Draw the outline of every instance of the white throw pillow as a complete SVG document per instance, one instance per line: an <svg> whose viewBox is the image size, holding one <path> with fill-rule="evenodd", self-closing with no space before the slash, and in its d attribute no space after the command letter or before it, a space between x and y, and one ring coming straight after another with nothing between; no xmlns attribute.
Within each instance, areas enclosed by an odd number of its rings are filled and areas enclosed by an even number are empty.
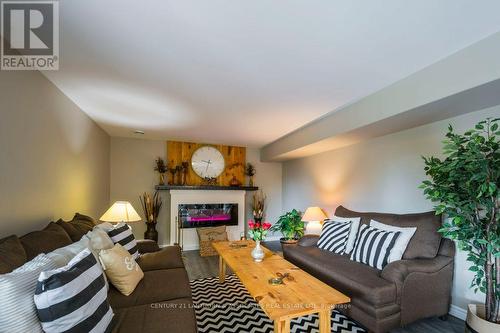
<svg viewBox="0 0 500 333"><path fill-rule="evenodd" d="M47 256L56 261L59 266L64 266L68 264L77 254L81 252L85 249L90 247L90 240L85 234L79 241L69 245L57 249L47 254Z"/></svg>
<svg viewBox="0 0 500 333"><path fill-rule="evenodd" d="M108 222L103 222L98 224L94 227L97 228L102 229L102 230L106 231L110 230L114 228L114 225Z"/></svg>
<svg viewBox="0 0 500 333"><path fill-rule="evenodd" d="M38 277L42 271L51 270L59 267L56 262L44 254L41 254L10 273L0 275L0 298L1 302L0 311L0 332L28 332L33 333L42 332L42 328L38 319L37 313L33 297L34 297Z"/></svg>
<svg viewBox="0 0 500 333"><path fill-rule="evenodd" d="M397 239L395 245L391 251L388 259L388 263L395 261L401 260L411 239L415 233L417 229L416 227L407 227L405 228L397 227L381 223L374 220L371 220L369 225L375 228L386 231L392 231L401 232L400 236Z"/></svg>
<svg viewBox="0 0 500 333"><path fill-rule="evenodd" d="M90 239L90 246L92 250L98 254L100 250L105 250L110 249L114 247L114 244L112 240L107 233L103 228L95 227L92 231L88 232L86 236Z"/></svg>
<svg viewBox="0 0 500 333"><path fill-rule="evenodd" d="M351 222L351 226L345 250L345 253L350 254L354 248L355 243L359 227L361 217L353 217L349 218L333 216L332 218L328 219L328 220L340 222Z"/></svg>

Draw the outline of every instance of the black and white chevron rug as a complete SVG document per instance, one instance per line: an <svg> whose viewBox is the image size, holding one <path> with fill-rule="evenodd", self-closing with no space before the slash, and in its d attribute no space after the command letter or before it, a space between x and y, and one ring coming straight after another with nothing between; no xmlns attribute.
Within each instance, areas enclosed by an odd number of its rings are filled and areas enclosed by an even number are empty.
<svg viewBox="0 0 500 333"><path fill-rule="evenodd" d="M239 280L234 274L226 278L226 282L222 284L218 283L218 278L208 278L191 281L191 286L199 333L272 333L274 329L273 321L269 319L257 303L253 299ZM361 326L338 311L333 310L331 321L332 333L367 333ZM319 320L317 315L310 315L291 320L291 333L319 333Z"/></svg>

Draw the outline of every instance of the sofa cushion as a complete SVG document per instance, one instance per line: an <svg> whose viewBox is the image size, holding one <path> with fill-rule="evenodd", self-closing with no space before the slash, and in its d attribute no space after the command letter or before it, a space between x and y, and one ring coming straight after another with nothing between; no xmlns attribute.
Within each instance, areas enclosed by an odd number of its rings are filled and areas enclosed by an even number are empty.
<svg viewBox="0 0 500 333"><path fill-rule="evenodd" d="M72 243L72 239L70 237L62 227L51 221L46 228L40 231L35 231L25 235L20 238L22 244L26 252L28 260L30 260L41 253L48 253L58 248L66 246Z"/></svg>
<svg viewBox="0 0 500 333"><path fill-rule="evenodd" d="M17 236L13 235L5 238L0 239L0 274L8 273L19 267L23 265L27 262L27 256L25 251L20 241Z"/></svg>
<svg viewBox="0 0 500 333"><path fill-rule="evenodd" d="M394 214L367 212L357 212L349 210L342 206L338 206L335 212L335 216L346 217L361 217L361 223L369 225L371 219L382 223L399 227L417 227L415 234L411 239L402 259L434 258L438 252L441 240L441 236L437 231L441 226L441 215L435 215L434 211L424 213L410 214Z"/></svg>
<svg viewBox="0 0 500 333"><path fill-rule="evenodd" d="M380 271L367 265L352 261L345 255L337 255L330 252L322 250L316 247L289 246L284 248L285 258L319 279L352 298L361 298L366 302L375 306L380 306L390 304L396 302L396 288L394 283L389 282L380 277Z"/></svg>
<svg viewBox="0 0 500 333"><path fill-rule="evenodd" d="M166 301L179 298L191 297L191 292L187 273L184 268L179 268L175 269L157 270L144 272L144 277L139 283L133 292L128 296L124 296L115 288L111 286L108 296L111 306L115 309L140 305L144 305L152 303Z"/></svg>
<svg viewBox="0 0 500 333"><path fill-rule="evenodd" d="M115 317L113 321L113 328L112 332L127 333L145 332L152 333L197 333L196 320L192 302L190 298L180 298L175 300L125 308L115 310Z"/></svg>
<svg viewBox="0 0 500 333"><path fill-rule="evenodd" d="M68 235L69 235L73 242L79 241L84 235L93 229L96 224L94 220L90 217L82 214L76 213L72 220L67 222L61 219L55 222L65 230Z"/></svg>
<svg viewBox="0 0 500 333"><path fill-rule="evenodd" d="M184 268L184 264L182 260L181 251L179 246L168 246L156 252L142 254L137 260L137 262L143 271L157 270L177 268Z"/></svg>

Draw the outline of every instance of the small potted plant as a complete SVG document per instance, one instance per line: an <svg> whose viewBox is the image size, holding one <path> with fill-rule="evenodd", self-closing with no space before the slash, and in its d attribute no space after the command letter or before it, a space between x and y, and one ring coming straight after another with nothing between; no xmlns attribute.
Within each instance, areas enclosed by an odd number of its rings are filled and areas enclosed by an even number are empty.
<svg viewBox="0 0 500 333"><path fill-rule="evenodd" d="M284 237L280 239L280 243L291 244L296 243L304 234L304 223L302 220L300 212L295 209L284 214L280 216L277 222L273 224L270 230L273 231L278 231L282 233Z"/></svg>
<svg viewBox="0 0 500 333"><path fill-rule="evenodd" d="M159 173L159 185L164 185L165 183L165 173L167 172L167 168L165 163L163 159L160 157L158 157L155 162L156 162L156 165L154 169L156 171Z"/></svg>
<svg viewBox="0 0 500 333"><path fill-rule="evenodd" d="M470 287L486 295L485 304L469 304L467 318L468 327L477 332L486 333L500 332L500 163L500 119L487 119L476 124L474 128L462 134L455 133L451 125L444 141L444 158L431 157L425 158L425 172L430 178L421 185L427 198L436 204L435 209L437 214L446 214L447 220L439 231L445 237L456 241L460 249L468 253L467 259L471 265L469 270L475 274Z"/></svg>
<svg viewBox="0 0 500 333"><path fill-rule="evenodd" d="M261 262L264 257L264 253L260 245L260 242L265 239L270 228L271 224L267 222L254 222L253 220L249 220L248 224L249 228L249 232L248 233L250 238L254 240L256 244L255 248L252 250L251 255L255 262Z"/></svg>
<svg viewBox="0 0 500 333"><path fill-rule="evenodd" d="M245 169L245 175L249 177L249 186L252 187L254 186L254 177L256 173L256 171L254 165L250 163L247 163Z"/></svg>

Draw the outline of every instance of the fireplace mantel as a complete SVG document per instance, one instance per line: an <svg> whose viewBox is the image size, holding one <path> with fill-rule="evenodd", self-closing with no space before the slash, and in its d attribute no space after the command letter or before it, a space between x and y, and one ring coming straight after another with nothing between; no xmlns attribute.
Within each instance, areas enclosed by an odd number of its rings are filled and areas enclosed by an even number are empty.
<svg viewBox="0 0 500 333"><path fill-rule="evenodd" d="M154 188L159 191L182 190L210 190L219 191L223 190L225 191L229 190L236 191L256 191L260 188L253 186L230 186L208 185L158 185Z"/></svg>

